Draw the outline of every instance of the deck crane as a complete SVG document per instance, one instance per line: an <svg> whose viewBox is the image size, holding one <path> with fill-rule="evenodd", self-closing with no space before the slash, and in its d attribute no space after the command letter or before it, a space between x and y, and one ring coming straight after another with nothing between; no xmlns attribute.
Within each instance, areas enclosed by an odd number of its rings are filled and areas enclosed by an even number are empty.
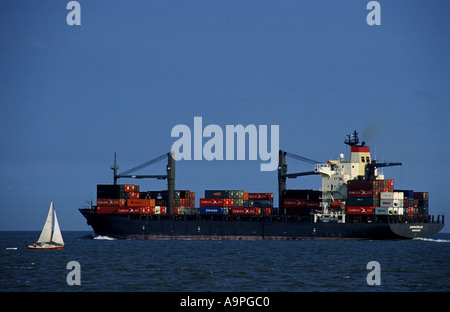
<svg viewBox="0 0 450 312"><path fill-rule="evenodd" d="M285 151L279 150L279 158L278 175L279 207L279 214L282 214L283 200L283 194L286 187L286 182L287 178L293 179L302 176L313 175L318 173L314 171L308 171L296 173L292 173L288 174L287 169L286 156L305 162L312 164L317 164L321 163L321 162L291 153Z"/></svg>
<svg viewBox="0 0 450 312"><path fill-rule="evenodd" d="M114 155L114 164L110 167L114 172L114 185L117 185L118 178L131 178L138 179L153 178L161 180L163 179L167 179L168 188L167 189L167 212L171 215L174 211L174 203L175 181L175 161L173 157L172 153L168 153L164 154L131 169L125 171L119 174L117 172L119 168L117 164L116 153ZM167 175L137 175L131 174L137 171L147 167L159 161L167 157L168 161L166 168Z"/></svg>

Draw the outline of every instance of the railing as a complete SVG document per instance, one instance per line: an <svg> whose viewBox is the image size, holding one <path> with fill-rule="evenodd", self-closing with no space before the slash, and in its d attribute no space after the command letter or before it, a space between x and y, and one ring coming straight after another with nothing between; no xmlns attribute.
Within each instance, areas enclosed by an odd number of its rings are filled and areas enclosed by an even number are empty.
<svg viewBox="0 0 450 312"><path fill-rule="evenodd" d="M424 216L413 215L411 216L392 215L390 215L388 221L389 219L389 223L431 223L444 224L444 215L437 215L435 219L435 215L431 216L432 215Z"/></svg>

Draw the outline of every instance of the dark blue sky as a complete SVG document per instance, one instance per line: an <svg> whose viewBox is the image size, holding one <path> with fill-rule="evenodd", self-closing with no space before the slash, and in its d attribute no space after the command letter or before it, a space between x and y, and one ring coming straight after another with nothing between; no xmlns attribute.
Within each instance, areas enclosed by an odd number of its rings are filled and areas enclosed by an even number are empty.
<svg viewBox="0 0 450 312"><path fill-rule="evenodd" d="M112 172L109 168L117 151L120 170L126 170L169 151L176 139L169 136L174 125L185 124L193 129L194 116L202 116L204 126L215 123L225 129L225 125L280 125L280 149L321 161L338 158L340 152L349 153L343 142L345 135L357 129L378 160L401 161L404 166L384 169L385 177L394 178L396 187L430 192L431 213L449 213L448 186L450 67L450 2L442 0L398 1L381 1L381 26L369 26L366 22L366 0L332 1L276 0L120 1L81 0L81 26L67 26L67 1L40 1L6 0L0 2L0 143L1 182L0 187L0 230L41 230L50 201L54 199L62 230L90 230L77 208L93 197L95 201L96 183L112 183ZM243 189L250 192L277 192L276 172L259 171L260 161L177 161L176 189L189 189L197 193L197 204L205 189ZM287 181L290 188L320 188L320 176ZM124 180L120 182L141 184L141 188L159 190L166 187L165 181L141 180ZM313 170L311 165L292 160L287 164L290 172ZM140 172L148 174L164 173L165 162Z"/></svg>

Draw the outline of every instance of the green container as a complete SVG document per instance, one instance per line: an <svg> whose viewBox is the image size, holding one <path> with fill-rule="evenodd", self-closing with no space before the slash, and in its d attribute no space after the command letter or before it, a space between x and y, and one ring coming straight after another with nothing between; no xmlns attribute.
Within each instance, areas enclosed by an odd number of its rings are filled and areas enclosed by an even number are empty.
<svg viewBox="0 0 450 312"><path fill-rule="evenodd" d="M379 206L379 201L378 197L348 197L347 200L347 206L375 206L375 207Z"/></svg>

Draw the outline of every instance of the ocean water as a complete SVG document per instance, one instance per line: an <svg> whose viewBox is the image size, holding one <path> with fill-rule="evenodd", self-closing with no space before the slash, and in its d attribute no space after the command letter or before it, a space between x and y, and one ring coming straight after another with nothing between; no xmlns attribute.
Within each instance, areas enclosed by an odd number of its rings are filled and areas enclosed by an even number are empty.
<svg viewBox="0 0 450 312"><path fill-rule="evenodd" d="M93 232L62 232L67 246L62 250L29 250L25 247L38 239L39 232L0 232L0 291L17 292L25 291L34 292L48 291L57 292L92 292L105 291L138 292L142 291L161 292L305 292L313 291L368 292L376 291L389 292L423 292L450 291L450 233L438 234L429 239L378 241L321 241L317 240L295 241L200 241L178 240L163 241L139 240L117 240L106 237L94 237ZM380 265L380 285L368 285L367 276L374 272L372 267L366 268L369 261L377 261ZM79 274L66 264L76 260L80 266ZM74 276L80 276L80 285L69 285L66 280L72 280Z"/></svg>

